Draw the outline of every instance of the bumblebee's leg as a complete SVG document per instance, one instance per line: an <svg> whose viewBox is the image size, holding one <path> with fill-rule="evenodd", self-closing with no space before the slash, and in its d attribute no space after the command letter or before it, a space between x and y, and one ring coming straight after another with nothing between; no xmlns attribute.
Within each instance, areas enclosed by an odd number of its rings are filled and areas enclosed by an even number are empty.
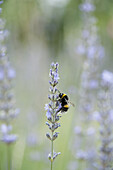
<svg viewBox="0 0 113 170"><path fill-rule="evenodd" d="M58 107L60 102L59 100L56 100L56 107Z"/></svg>

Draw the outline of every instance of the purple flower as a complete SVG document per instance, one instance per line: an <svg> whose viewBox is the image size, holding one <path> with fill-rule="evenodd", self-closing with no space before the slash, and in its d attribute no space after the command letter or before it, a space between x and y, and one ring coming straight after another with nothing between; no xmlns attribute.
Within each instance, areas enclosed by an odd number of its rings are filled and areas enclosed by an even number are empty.
<svg viewBox="0 0 113 170"><path fill-rule="evenodd" d="M1 0L0 3L0 5L4 2Z"/></svg>
<svg viewBox="0 0 113 170"><path fill-rule="evenodd" d="M9 118L15 118L19 115L20 111L20 109L18 108L14 109L16 110L11 111L9 116L11 117Z"/></svg>
<svg viewBox="0 0 113 170"><path fill-rule="evenodd" d="M47 104L45 104L45 108L44 106L45 110L49 110L49 105Z"/></svg>
<svg viewBox="0 0 113 170"><path fill-rule="evenodd" d="M6 124L2 124L1 127L1 131L3 135L4 133L4 135L9 133L12 129L12 126L10 125L7 126Z"/></svg>
<svg viewBox="0 0 113 170"><path fill-rule="evenodd" d="M98 96L99 96L99 113L101 118L99 122L100 124L100 130L101 142L100 153L101 169L112 169L109 167L111 167L113 160L113 154L112 156L113 150L113 144L112 146L113 136L112 137L113 131L112 132L113 123L113 117L112 104L111 102L112 98L111 96L113 84L113 73L110 72L106 70L104 70L102 74L100 86L100 92Z"/></svg>
<svg viewBox="0 0 113 170"><path fill-rule="evenodd" d="M98 111L94 111L96 112L93 112L92 119L98 122L101 120L101 117Z"/></svg>
<svg viewBox="0 0 113 170"><path fill-rule="evenodd" d="M4 73L3 69L0 69L0 81L3 81L4 77Z"/></svg>
<svg viewBox="0 0 113 170"><path fill-rule="evenodd" d="M113 85L113 73L110 72L106 70L104 70L102 74L102 80L101 85L105 87L106 85L106 87L111 86Z"/></svg>
<svg viewBox="0 0 113 170"><path fill-rule="evenodd" d="M83 56L83 62L84 60L83 67L83 71L81 77L80 99L79 105L80 111L79 116L80 114L80 119L81 125L83 121L83 125L82 134L83 135L79 135L75 138L76 142L75 146L78 150L76 157L77 155L77 158L84 161L85 169L89 169L94 170L95 168L94 169L95 160L97 159L97 155L93 152L93 149L96 150L96 144L95 140L96 130L94 127L95 125L95 121L93 125L93 121L97 120L97 118L99 122L101 118L99 114L100 113L96 114L95 110L97 106L97 92L100 86L99 82L99 78L100 60L104 54L104 51L101 45L99 36L98 35L97 19L93 16L93 13L96 8L93 2L93 0L82 0L83 3L79 6L79 8L82 12L83 28L81 32L81 39L78 41L80 42L79 47L80 47L78 51L80 51ZM81 134L81 129L77 128L75 132L77 135L77 131L78 129L78 134L80 133ZM78 169L81 168L80 166ZM78 136L78 141L77 139Z"/></svg>
<svg viewBox="0 0 113 170"><path fill-rule="evenodd" d="M87 12L91 12L95 10L95 6L93 4L86 2L82 4L79 6L79 7L81 11Z"/></svg>
<svg viewBox="0 0 113 170"><path fill-rule="evenodd" d="M13 68L9 68L7 72L8 79L12 79L16 77L16 73L14 69Z"/></svg>
<svg viewBox="0 0 113 170"><path fill-rule="evenodd" d="M52 116L50 110L47 110L46 114L48 121Z"/></svg>
<svg viewBox="0 0 113 170"><path fill-rule="evenodd" d="M0 8L0 15L2 12L2 8Z"/></svg>
<svg viewBox="0 0 113 170"><path fill-rule="evenodd" d="M55 73L54 76L54 80L57 81L59 80L59 76L58 73Z"/></svg>
<svg viewBox="0 0 113 170"><path fill-rule="evenodd" d="M87 152L83 151L84 150L79 150L76 155L77 159L86 160L87 158Z"/></svg>
<svg viewBox="0 0 113 170"><path fill-rule="evenodd" d="M88 49L87 54L89 58L94 58L96 53L96 47L95 46L92 46L88 47Z"/></svg>
<svg viewBox="0 0 113 170"><path fill-rule="evenodd" d="M0 18L0 85L1 83L0 90L0 120L4 121L4 122L1 126L0 131L1 129L1 140L7 144L9 144L15 141L16 141L17 137L16 135L10 133L12 129L11 122L11 121L15 116L16 118L17 113L17 109L15 109L14 101L12 93L12 82L11 80L16 77L15 76L16 74L14 70L10 65L9 57L7 53L7 48L5 44L5 41L8 34L8 31L4 29L5 25L5 20L4 20ZM0 1L0 4L4 3L2 2L4 1ZM1 7L0 10L1 12Z"/></svg>
<svg viewBox="0 0 113 170"><path fill-rule="evenodd" d="M82 130L83 129L79 126L77 126L74 128L74 132L77 134L81 134Z"/></svg>
<svg viewBox="0 0 113 170"><path fill-rule="evenodd" d="M110 110L109 115L109 119L113 124L113 110Z"/></svg>
<svg viewBox="0 0 113 170"><path fill-rule="evenodd" d="M49 128L50 131L51 129L52 134L50 135L47 131L46 136L51 142L51 152L48 156L48 158L50 161L52 165L54 159L60 154L60 152L56 153L53 150L53 142L58 136L58 132L55 132L56 129L60 127L60 123L56 123L59 121L60 116L58 115L56 114L58 114L60 110L59 111L59 107L61 107L61 105L59 101L58 100L58 95L59 97L58 91L56 86L57 86L59 78L58 71L58 65L59 67L58 63L53 63L52 62L51 67L49 74L50 79L49 83L50 85L49 90L50 94L48 95L48 99L50 100L49 104L45 104L46 116L48 120L46 123L46 124Z"/></svg>
<svg viewBox="0 0 113 170"><path fill-rule="evenodd" d="M18 137L16 135L12 134L11 135L7 134L8 135L3 135L2 139L0 140L3 141L5 143L9 144L15 142L16 141Z"/></svg>
<svg viewBox="0 0 113 170"><path fill-rule="evenodd" d="M97 80L90 80L89 84L89 88L92 89L97 89L99 87L98 82Z"/></svg>

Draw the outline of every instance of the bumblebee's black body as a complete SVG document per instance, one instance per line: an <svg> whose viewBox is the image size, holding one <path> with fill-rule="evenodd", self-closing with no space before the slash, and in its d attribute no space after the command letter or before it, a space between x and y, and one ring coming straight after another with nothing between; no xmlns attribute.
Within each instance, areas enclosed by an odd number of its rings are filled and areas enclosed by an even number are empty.
<svg viewBox="0 0 113 170"><path fill-rule="evenodd" d="M68 96L66 94L62 93L60 93L59 96L60 99L59 100L61 104L61 107L59 111L63 112L67 112L69 108L68 101L69 103L68 99L69 100Z"/></svg>

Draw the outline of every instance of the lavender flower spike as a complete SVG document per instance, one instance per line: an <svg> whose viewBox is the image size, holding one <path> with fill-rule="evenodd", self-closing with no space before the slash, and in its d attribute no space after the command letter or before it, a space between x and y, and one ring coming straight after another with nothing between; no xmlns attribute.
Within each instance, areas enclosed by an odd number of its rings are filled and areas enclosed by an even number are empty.
<svg viewBox="0 0 113 170"><path fill-rule="evenodd" d="M113 159L113 119L111 115L112 111L112 98L111 94L113 93L113 73L110 72L106 70L104 70L101 77L101 87L100 92L98 98L99 96L99 106L100 122L99 120L100 126L100 135L101 139L100 156L100 170L111 170Z"/></svg>
<svg viewBox="0 0 113 170"><path fill-rule="evenodd" d="M7 153L6 151L7 156L4 156L8 159L4 161L2 161L6 164L7 170L11 170L12 168L12 159L10 145L16 141L17 139L17 135L12 133L12 127L11 122L18 114L18 109L15 108L15 103L12 86L12 80L15 78L16 74L10 63L9 58L7 52L6 39L8 31L5 30L5 20L0 17L0 125L1 123L0 130L0 141L4 142L7 148ZM4 1L0 1L0 6L3 2ZM2 9L0 7L0 15L1 13ZM5 169L4 167L3 169Z"/></svg>
<svg viewBox="0 0 113 170"><path fill-rule="evenodd" d="M57 86L59 78L58 69L59 64L57 63L52 63L51 66L50 72L49 74L50 80L49 82L50 86L49 90L50 94L49 93L48 97L50 101L49 104L46 104L45 107L47 119L48 121L47 120L46 124L49 128L51 132L51 136L47 131L46 135L47 137L51 142L51 151L48 156L49 159L51 163L51 170L53 169L53 162L55 159L60 153L60 152L57 153L53 151L53 141L57 138L59 133L54 131L59 127L60 127L60 123L58 123L58 119L59 120L61 116L58 115L58 110L60 106L59 102L58 101L58 96L59 98L58 91L58 90L56 86Z"/></svg>
<svg viewBox="0 0 113 170"><path fill-rule="evenodd" d="M5 21L2 19L0 19L0 35L1 33L0 40L0 97L0 119L1 123L3 120L4 124L1 124L0 131L1 133L0 140L7 144L10 144L16 141L17 140L17 136L11 133L12 128L9 132L9 127L11 127L11 123L12 119L16 117L18 111L19 110L15 108L14 95L12 89L12 81L15 77L16 75L15 71L11 65L10 60L9 62L9 58L7 55L7 46L5 45L6 31L4 27L5 27ZM4 135L4 130L5 130L7 129L6 133Z"/></svg>

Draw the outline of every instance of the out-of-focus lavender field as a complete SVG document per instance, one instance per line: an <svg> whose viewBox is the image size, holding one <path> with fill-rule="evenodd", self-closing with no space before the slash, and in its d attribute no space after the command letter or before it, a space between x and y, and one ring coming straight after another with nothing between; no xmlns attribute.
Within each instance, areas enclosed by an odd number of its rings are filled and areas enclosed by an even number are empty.
<svg viewBox="0 0 113 170"><path fill-rule="evenodd" d="M54 151L62 153L53 161L53 170L113 170L113 93L113 16L113 1L99 0L18 0L4 0L2 4L0 0L0 170L50 170L50 162L47 155L51 152L51 142L47 139L46 134L49 130L46 124L47 119L46 115L45 104L49 103L48 94L49 96L49 73L52 62L59 63L58 71L60 79L57 88L62 92L67 94L71 102L74 103L75 107L71 106L66 114L64 113L59 121L62 126L55 131L59 132L58 138L54 142ZM19 114L8 119L8 114L12 113L13 105L9 106L11 100L6 97L14 92L13 103L17 109L15 113L19 110ZM4 30L8 30L8 32L3 33ZM7 104L8 109L4 108ZM16 137L10 134L18 135ZM7 46L7 53L5 50ZM11 65L8 64L9 60ZM15 74L14 69L16 72L16 77Z"/></svg>

